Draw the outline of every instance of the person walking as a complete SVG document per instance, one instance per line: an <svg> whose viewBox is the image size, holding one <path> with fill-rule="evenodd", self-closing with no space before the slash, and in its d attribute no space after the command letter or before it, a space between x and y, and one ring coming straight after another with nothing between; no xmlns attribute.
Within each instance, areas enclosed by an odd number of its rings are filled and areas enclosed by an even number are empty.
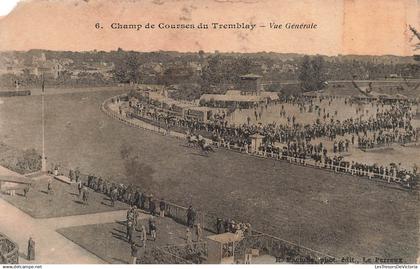
<svg viewBox="0 0 420 269"><path fill-rule="evenodd" d="M29 261L34 260L35 260L35 242L32 238L31 236L28 241L28 246L27 257Z"/></svg>

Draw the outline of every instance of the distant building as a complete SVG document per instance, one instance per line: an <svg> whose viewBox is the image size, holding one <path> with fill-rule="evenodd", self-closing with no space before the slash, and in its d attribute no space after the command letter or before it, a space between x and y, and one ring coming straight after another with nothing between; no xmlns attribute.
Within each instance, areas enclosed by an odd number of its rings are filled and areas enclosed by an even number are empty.
<svg viewBox="0 0 420 269"><path fill-rule="evenodd" d="M265 92L262 85L261 81L262 77L258 75L252 74L248 74L241 77L240 85L240 90L229 90L224 94L203 94L200 98L200 104L204 106L217 107L221 108L232 107L236 107L247 108L259 103L267 103L271 101L275 101L279 99L278 93L274 92Z"/></svg>
<svg viewBox="0 0 420 269"><path fill-rule="evenodd" d="M246 92L237 90L230 90L223 94L203 94L200 98L199 103L204 106L223 108L230 107L235 107L248 108L259 103L266 103L280 99L276 92L262 92L258 94L256 93L250 94L250 92Z"/></svg>

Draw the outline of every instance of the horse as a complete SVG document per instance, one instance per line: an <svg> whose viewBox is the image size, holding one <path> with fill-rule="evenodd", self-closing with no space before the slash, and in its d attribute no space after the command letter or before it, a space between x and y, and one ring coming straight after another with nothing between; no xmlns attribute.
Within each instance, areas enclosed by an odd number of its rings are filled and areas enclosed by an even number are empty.
<svg viewBox="0 0 420 269"><path fill-rule="evenodd" d="M207 143L205 139L202 139L198 141L198 144L200 148L205 155L208 155L209 152L214 152L214 150L211 145Z"/></svg>
<svg viewBox="0 0 420 269"><path fill-rule="evenodd" d="M187 135L186 140L187 138L187 146L190 147L195 147L197 146L199 141L196 135Z"/></svg>

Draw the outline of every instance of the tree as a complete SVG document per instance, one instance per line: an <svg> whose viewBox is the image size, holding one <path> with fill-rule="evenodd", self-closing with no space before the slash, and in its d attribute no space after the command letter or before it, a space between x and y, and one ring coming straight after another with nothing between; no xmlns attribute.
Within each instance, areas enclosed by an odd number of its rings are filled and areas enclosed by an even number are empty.
<svg viewBox="0 0 420 269"><path fill-rule="evenodd" d="M311 90L312 86L312 80L311 82L312 77L312 73L313 73L311 64L309 56L305 55L302 60L302 62L300 68L299 80L301 83L302 88L306 90Z"/></svg>
<svg viewBox="0 0 420 269"><path fill-rule="evenodd" d="M127 72L127 77L129 82L132 83L138 83L140 79L140 74L139 70L140 66L140 62L138 56L135 54L129 54L128 57L126 64Z"/></svg>
<svg viewBox="0 0 420 269"><path fill-rule="evenodd" d="M302 60L300 68L299 79L301 83L301 87L306 91L314 91L322 89L323 86L326 79L324 70L325 62L321 56L317 56L312 59L309 56L305 55Z"/></svg>
<svg viewBox="0 0 420 269"><path fill-rule="evenodd" d="M121 83L138 83L140 80L140 66L141 66L139 58L136 53L126 53L119 50L117 59L114 61L113 78L117 81Z"/></svg>
<svg viewBox="0 0 420 269"><path fill-rule="evenodd" d="M322 56L317 56L312 59L313 81L316 90L322 89L326 80L324 70L325 62Z"/></svg>

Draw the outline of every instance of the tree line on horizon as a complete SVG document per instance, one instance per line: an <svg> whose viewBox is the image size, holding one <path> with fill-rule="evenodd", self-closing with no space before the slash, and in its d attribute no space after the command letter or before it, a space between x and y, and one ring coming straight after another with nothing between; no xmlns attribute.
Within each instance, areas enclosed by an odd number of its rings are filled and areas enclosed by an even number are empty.
<svg viewBox="0 0 420 269"><path fill-rule="evenodd" d="M108 85L118 83L132 83L169 85L177 85L178 97L190 99L198 97L203 93L219 93L238 85L241 75L252 73L262 75L265 82L273 82L266 86L266 90L275 91L279 89L278 82L287 81L300 81L302 90L309 91L321 89L327 80L374 79L382 79L387 77L391 74L397 74L406 77L420 77L420 69L418 63L408 61L406 57L384 56L327 56L317 55L313 56L293 54L259 53L242 54L238 53L207 53L203 51L192 53L162 52L152 52L144 53L120 49L110 52L97 51L91 52L66 52L34 50L28 52L0 53L0 63L5 66L4 62L11 61L17 59L20 65L25 66L21 74L17 75L5 72L0 76L0 86L14 87L13 82L18 80L24 85L36 85L40 84L40 78L30 73L30 68L35 65L33 59L43 53L47 61L66 61L64 68L55 79L47 79L46 86L53 86L60 85L81 86ZM101 63L111 66L113 70L101 71Z"/></svg>

